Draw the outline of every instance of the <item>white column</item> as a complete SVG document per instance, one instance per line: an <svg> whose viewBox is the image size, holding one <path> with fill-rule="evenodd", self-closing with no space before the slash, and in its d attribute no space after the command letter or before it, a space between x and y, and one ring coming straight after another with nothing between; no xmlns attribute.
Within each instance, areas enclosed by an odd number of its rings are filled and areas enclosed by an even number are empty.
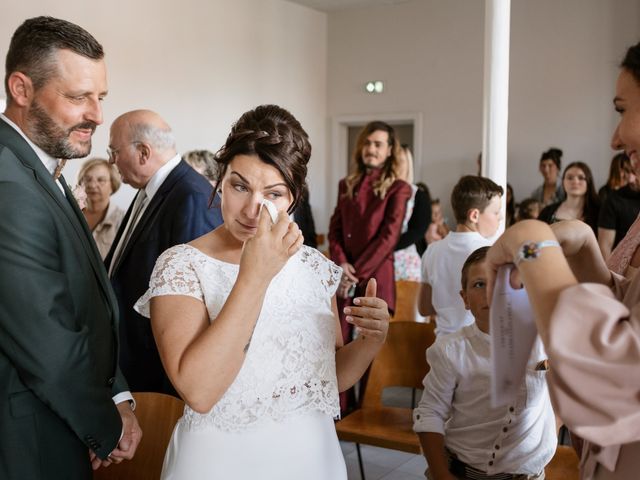
<svg viewBox="0 0 640 480"><path fill-rule="evenodd" d="M507 158L508 123L510 22L510 0L485 0L485 34L484 57L484 91L483 114L483 152L482 175L490 178L505 189L503 197L503 213L506 202Z"/></svg>

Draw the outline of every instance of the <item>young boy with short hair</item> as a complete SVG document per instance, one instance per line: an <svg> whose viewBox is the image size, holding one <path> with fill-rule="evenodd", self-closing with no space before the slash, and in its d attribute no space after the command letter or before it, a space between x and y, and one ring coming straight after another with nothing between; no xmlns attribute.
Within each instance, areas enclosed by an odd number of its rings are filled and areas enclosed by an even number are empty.
<svg viewBox="0 0 640 480"><path fill-rule="evenodd" d="M451 232L443 239L429 245L422 258L422 281L419 299L419 309L421 316L436 315L436 334L452 333L465 326L473 323L473 316L466 311L458 293L461 267L468 255L478 248L493 243L489 239L495 235L502 219L501 210L501 197L504 189L488 178L468 175L461 178L452 191L451 202L457 225L455 231Z"/></svg>
<svg viewBox="0 0 640 480"><path fill-rule="evenodd" d="M525 380L515 401L510 405L492 408L490 398L490 358L489 309L486 296L487 277L485 259L488 246L473 252L464 263L461 274L461 295L465 306L475 318L475 322L450 335L439 336L426 354L430 370L424 380L424 392L418 407L414 411L414 429L418 435L428 464L427 478L431 480L531 480L544 478L544 468L555 453L557 442L554 413L550 401L546 384L546 357L540 341L536 342L528 364Z"/></svg>

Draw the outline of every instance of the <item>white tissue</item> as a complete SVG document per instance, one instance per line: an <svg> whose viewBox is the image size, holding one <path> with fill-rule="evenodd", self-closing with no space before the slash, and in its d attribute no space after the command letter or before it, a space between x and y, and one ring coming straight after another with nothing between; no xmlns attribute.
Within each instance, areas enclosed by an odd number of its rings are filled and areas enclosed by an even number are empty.
<svg viewBox="0 0 640 480"><path fill-rule="evenodd" d="M267 199L263 199L261 203L262 203L262 205L266 207L270 215L273 224L274 222L274 225L277 221L278 216L278 212L276 207L271 201Z"/></svg>
<svg viewBox="0 0 640 480"><path fill-rule="evenodd" d="M497 272L490 312L491 362L492 374L491 391L492 407L496 407L513 402L523 384L527 366L537 334L533 312L525 289L513 289L510 284L510 276L513 265L503 265Z"/></svg>

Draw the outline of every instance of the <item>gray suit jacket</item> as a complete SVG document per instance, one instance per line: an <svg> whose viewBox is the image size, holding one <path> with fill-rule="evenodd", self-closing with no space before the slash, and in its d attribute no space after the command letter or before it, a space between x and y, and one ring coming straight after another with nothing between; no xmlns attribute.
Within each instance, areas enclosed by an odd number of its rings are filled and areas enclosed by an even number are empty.
<svg viewBox="0 0 640 480"><path fill-rule="evenodd" d="M102 458L106 457L118 443L123 426L111 396L128 388L117 367L117 303L98 252L82 214L66 184L66 198L28 143L10 126L0 119L0 478L13 480L40 479L90 479L91 475L88 452L90 447Z"/></svg>

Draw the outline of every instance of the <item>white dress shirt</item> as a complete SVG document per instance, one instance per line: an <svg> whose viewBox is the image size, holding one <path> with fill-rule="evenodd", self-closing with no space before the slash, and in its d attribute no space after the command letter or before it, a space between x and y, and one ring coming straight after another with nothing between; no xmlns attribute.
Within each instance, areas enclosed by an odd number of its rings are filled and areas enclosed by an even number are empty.
<svg viewBox="0 0 640 480"><path fill-rule="evenodd" d="M31 141L18 126L4 115L5 114L0 113L0 118L17 131L25 140L34 151L47 170L53 175L59 161L45 152ZM112 396L114 403L118 404L124 401L129 401L134 409L135 407L135 402L130 392L128 391L123 391L113 397ZM64 190L59 180L54 180L64 195Z"/></svg>
<svg viewBox="0 0 640 480"><path fill-rule="evenodd" d="M149 180L144 188L147 197L149 202L149 204L170 173L177 167L181 160L180 155L176 155L157 170L153 176Z"/></svg>
<svg viewBox="0 0 640 480"><path fill-rule="evenodd" d="M463 301L459 293L461 289L461 272L463 264L469 255L478 248L491 245L492 241L475 232L451 232L443 239L432 243L425 252L422 259L422 282L430 285L432 289L432 304L437 314L436 323L436 334L452 333L467 325L474 323L474 319L470 312L465 309Z"/></svg>
<svg viewBox="0 0 640 480"><path fill-rule="evenodd" d="M15 130L19 133L34 151L47 170L53 175L58 165L59 160L54 158L45 152L31 141L18 126L2 113L0 113L0 118L3 120ZM58 179L54 179L56 183L64 195L65 195L62 185Z"/></svg>
<svg viewBox="0 0 640 480"><path fill-rule="evenodd" d="M536 365L546 357L541 342L537 340L527 368L526 379L516 400L512 405L495 408L491 408L490 391L490 336L480 331L475 323L449 335L441 335L427 351L427 360L431 368L424 380L424 392L418 407L414 411L414 431L419 432L434 432L444 435L445 446L463 462L490 475L501 473L535 475L540 473L555 453L557 443L554 414L550 401L546 383L546 371L536 370Z"/></svg>
<svg viewBox="0 0 640 480"><path fill-rule="evenodd" d="M144 187L138 191L130 216L114 250L108 272L110 278L120 261L121 256L131 235L140 221L153 198L171 172L177 167L181 160L180 156L176 155L157 170ZM136 212L136 202L142 200L143 203L139 212ZM144 192L144 196L140 195Z"/></svg>

